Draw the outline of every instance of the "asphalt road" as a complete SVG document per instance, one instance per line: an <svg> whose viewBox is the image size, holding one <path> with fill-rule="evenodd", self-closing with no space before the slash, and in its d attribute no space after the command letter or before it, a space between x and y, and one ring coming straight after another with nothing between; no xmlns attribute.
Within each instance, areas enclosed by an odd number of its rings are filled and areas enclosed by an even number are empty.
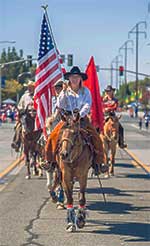
<svg viewBox="0 0 150 246"><path fill-rule="evenodd" d="M50 201L46 186L46 181L45 176L41 178L34 177L30 180L25 180L25 168L24 166L18 174L12 174L5 178L0 194L0 246L23 246L28 245L51 246L66 246L70 245L79 246L94 246L99 245L106 246L110 245L113 246L126 245L139 246L150 245L150 178L141 168L133 166L131 158L123 150L118 150L116 161L115 176L109 179L105 179L101 175L101 180L103 185L103 189L106 195L107 203L105 206L97 179L89 177L86 197L87 199L87 208L89 212L89 216L85 227L75 233L66 233L65 228L66 224L65 220L66 216L66 210L62 211L56 210L56 206ZM137 134L132 133L127 121L124 125L126 130L126 136L130 136L128 143L131 146L136 139L133 140ZM77 205L77 199L78 183L75 184L74 195L75 205ZM142 137L139 142L145 143Z"/></svg>

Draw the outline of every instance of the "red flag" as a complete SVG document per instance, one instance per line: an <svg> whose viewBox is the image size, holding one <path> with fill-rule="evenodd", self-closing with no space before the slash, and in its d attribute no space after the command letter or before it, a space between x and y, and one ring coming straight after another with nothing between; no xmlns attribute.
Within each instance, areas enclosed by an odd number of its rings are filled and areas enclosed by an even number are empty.
<svg viewBox="0 0 150 246"><path fill-rule="evenodd" d="M101 98L99 85L98 78L96 70L96 66L95 65L93 55L90 59L89 63L86 70L86 74L88 75L88 79L84 82L84 85L87 86L91 93L92 97L92 102L91 113L92 123L96 128L100 128L101 131L103 131L104 121L104 117L102 103L102 98Z"/></svg>
<svg viewBox="0 0 150 246"><path fill-rule="evenodd" d="M55 82L62 77L62 73L58 53L54 46L50 32L47 20L45 14L44 14L42 23L41 34L39 51L38 58L38 65L36 71L36 81L35 85L34 102L34 107L36 108L37 112L35 124L35 129L41 129L44 127L45 123L45 119L51 114L52 106L52 89Z"/></svg>

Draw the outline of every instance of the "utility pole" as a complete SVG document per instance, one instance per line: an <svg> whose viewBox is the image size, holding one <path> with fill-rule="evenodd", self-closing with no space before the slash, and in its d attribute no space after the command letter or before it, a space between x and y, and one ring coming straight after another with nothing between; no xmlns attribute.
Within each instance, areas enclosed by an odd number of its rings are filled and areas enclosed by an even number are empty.
<svg viewBox="0 0 150 246"><path fill-rule="evenodd" d="M140 25L143 24L144 24L145 30L147 27L147 23L144 21L140 21L142 22L138 22L131 30L130 32L129 30L128 37L129 39L131 35L129 34L135 34L136 36L136 87L135 85L136 89L135 87L136 93L136 101L138 106L138 68L139 56L138 58L139 54L138 55L139 51L139 36L140 34L144 34L146 39L147 36L145 31L140 31Z"/></svg>
<svg viewBox="0 0 150 246"><path fill-rule="evenodd" d="M123 58L122 57L122 55L118 55L112 60L111 65L111 70L113 71L113 69L112 64L115 63L116 71L116 89L118 89L118 67L119 63L122 63L122 60L119 60L119 57ZM113 77L113 74L112 75ZM112 72L112 73L113 73L113 72Z"/></svg>
<svg viewBox="0 0 150 246"><path fill-rule="evenodd" d="M129 48L128 45L130 43L131 43L133 47L133 40L128 40L119 48L119 52L122 50L124 50L125 53L124 58L124 69L125 67L124 72L124 80L126 86L127 84L127 52L129 49L132 50L133 52L133 48Z"/></svg>
<svg viewBox="0 0 150 246"><path fill-rule="evenodd" d="M111 86L113 86L113 62L111 62L110 67L110 76L111 82Z"/></svg>

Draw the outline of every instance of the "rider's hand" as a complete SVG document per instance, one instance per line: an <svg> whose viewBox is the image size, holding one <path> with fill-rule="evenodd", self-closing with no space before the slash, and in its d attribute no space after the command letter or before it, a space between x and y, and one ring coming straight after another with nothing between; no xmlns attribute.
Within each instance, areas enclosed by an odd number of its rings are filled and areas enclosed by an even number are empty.
<svg viewBox="0 0 150 246"><path fill-rule="evenodd" d="M105 112L109 112L111 110L109 108L105 108Z"/></svg>
<svg viewBox="0 0 150 246"><path fill-rule="evenodd" d="M52 116L48 118L47 117L46 123L46 127L49 128L52 124L54 120L54 117Z"/></svg>
<svg viewBox="0 0 150 246"><path fill-rule="evenodd" d="M68 84L67 83L63 83L63 91L66 91L68 87Z"/></svg>

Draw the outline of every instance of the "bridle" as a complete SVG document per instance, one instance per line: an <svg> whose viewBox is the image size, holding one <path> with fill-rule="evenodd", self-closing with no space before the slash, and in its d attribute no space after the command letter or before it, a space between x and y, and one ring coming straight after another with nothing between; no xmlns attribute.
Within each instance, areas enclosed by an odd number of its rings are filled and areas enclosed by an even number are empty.
<svg viewBox="0 0 150 246"><path fill-rule="evenodd" d="M109 142L116 141L117 143L117 139L115 139L115 135L114 137L112 129L107 130L109 131L109 136L105 131L105 137Z"/></svg>
<svg viewBox="0 0 150 246"><path fill-rule="evenodd" d="M70 153L73 149L75 146L80 146L83 144L81 143L77 145L76 142L77 139L79 135L79 132L77 132L74 137L73 140L70 139L66 137L62 138L60 142L59 141L59 145L58 149L61 150L61 145L62 147L63 142L65 142L65 141L70 143L71 146L70 147L68 152ZM71 158L68 159L70 160L65 160L64 162L68 163L72 163L78 160L82 152L82 147L80 152L75 159Z"/></svg>

